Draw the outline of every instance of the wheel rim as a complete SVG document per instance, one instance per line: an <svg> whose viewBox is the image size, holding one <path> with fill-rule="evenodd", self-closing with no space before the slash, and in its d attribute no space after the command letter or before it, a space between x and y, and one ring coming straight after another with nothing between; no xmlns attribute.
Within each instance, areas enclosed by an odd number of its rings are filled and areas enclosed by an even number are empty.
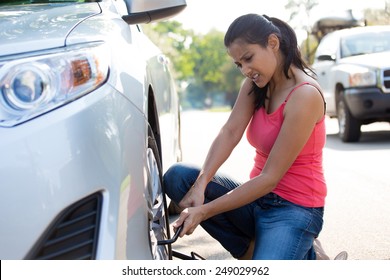
<svg viewBox="0 0 390 280"><path fill-rule="evenodd" d="M149 171L148 178L149 182L148 182L150 197L149 214L149 233L151 245L152 254L154 259L168 259L169 257L168 251L165 246L157 245L157 240L163 240L167 238L166 233L167 230L165 220L164 197L163 198L162 187L160 177L160 171L155 157L152 149L148 148L147 152L148 170Z"/></svg>

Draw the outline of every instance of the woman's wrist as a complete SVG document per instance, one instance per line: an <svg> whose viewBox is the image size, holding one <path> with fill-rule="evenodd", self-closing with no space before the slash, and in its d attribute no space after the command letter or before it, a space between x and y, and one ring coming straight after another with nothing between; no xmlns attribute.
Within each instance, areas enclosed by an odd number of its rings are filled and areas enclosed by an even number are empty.
<svg viewBox="0 0 390 280"><path fill-rule="evenodd" d="M204 176L200 175L195 182L192 187L198 189L200 188L203 192L205 190L208 183L204 178Z"/></svg>
<svg viewBox="0 0 390 280"><path fill-rule="evenodd" d="M204 204L200 206L200 211L202 215L202 221L204 221L212 217L212 215L210 215L209 210L210 210L208 206L206 205L208 204Z"/></svg>

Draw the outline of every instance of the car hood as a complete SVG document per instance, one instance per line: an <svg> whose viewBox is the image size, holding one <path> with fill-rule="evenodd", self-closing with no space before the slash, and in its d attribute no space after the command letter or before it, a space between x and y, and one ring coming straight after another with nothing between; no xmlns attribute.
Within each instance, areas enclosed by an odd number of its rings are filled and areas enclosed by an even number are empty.
<svg viewBox="0 0 390 280"><path fill-rule="evenodd" d="M373 68L389 68L390 66L390 51L386 51L388 52L383 52L354 56L342 59L340 62L343 63L354 64L362 66L367 66Z"/></svg>
<svg viewBox="0 0 390 280"><path fill-rule="evenodd" d="M1 8L0 13L0 57L2 56L53 48L64 46L67 36L75 26L90 16L101 13L100 6L96 3L86 3L82 4L68 3L64 4L42 4L15 6L6 6Z"/></svg>

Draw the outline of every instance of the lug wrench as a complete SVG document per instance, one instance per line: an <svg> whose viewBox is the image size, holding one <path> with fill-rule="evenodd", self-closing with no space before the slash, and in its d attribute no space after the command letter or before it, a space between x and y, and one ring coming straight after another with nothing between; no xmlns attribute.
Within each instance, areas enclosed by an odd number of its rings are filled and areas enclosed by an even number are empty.
<svg viewBox="0 0 390 280"><path fill-rule="evenodd" d="M188 256L179 252L173 250L172 252L173 256L183 260L205 260L205 258L194 252L191 252L191 256ZM167 245L176 242L183 228L183 225L181 225L177 230L174 235L171 239L157 241L157 245Z"/></svg>
<svg viewBox="0 0 390 280"><path fill-rule="evenodd" d="M174 235L171 239L163 240L158 241L157 244L158 245L166 245L171 244L177 241L178 238L183 228L183 225L181 225L177 230Z"/></svg>

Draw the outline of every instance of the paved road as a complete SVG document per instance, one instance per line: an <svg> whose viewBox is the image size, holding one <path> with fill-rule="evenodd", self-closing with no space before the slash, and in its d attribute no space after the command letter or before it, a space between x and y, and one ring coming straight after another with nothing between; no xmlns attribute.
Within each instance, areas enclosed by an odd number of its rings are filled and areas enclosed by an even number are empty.
<svg viewBox="0 0 390 280"><path fill-rule="evenodd" d="M350 259L374 260L385 259L390 260L390 177L389 173L390 159L390 125L386 123L371 124L362 128L364 132L360 142L348 144L340 142L337 135L338 130L336 120L327 118L327 143L324 152L324 163L325 173L328 184L328 196L323 229L320 239L327 253L332 257L342 250L348 251ZM200 111L187 111L182 113L183 161L202 164L212 140L213 140L222 124L226 121L229 113L215 113ZM182 238L173 246L174 249L187 254L194 251L209 259L233 259L228 253L199 226L193 235ZM227 172L239 180L245 181L252 164L254 152L244 137L229 159L222 167L222 171ZM172 221L176 218L171 216Z"/></svg>

